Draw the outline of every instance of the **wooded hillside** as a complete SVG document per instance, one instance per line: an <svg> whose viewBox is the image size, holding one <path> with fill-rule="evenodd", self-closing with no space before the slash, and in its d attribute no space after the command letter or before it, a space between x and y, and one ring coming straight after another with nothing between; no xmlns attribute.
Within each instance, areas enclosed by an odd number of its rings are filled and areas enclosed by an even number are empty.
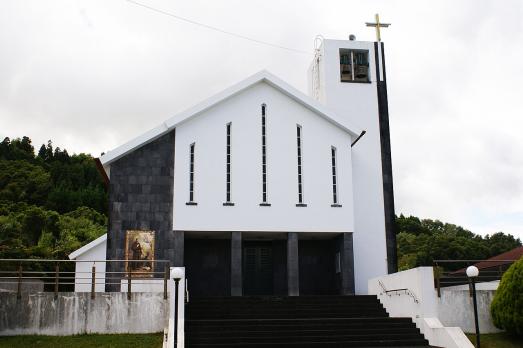
<svg viewBox="0 0 523 348"><path fill-rule="evenodd" d="M67 258L68 254L106 232L107 218L107 193L92 156L87 154L69 154L66 149L54 148L51 141L40 146L36 153L29 137L12 139L6 138L0 143L0 258ZM499 232L483 237L455 225L433 220L401 215L397 218L398 263L401 270L423 265L431 265L433 259L485 259L521 245L521 241L510 235Z"/></svg>
<svg viewBox="0 0 523 348"><path fill-rule="evenodd" d="M12 140L5 138L0 144L0 258L51 258L64 259L72 251L91 241L106 232L107 219L106 215L107 195L104 185L92 157L86 154L69 155L66 149L54 148L51 141L40 147L37 153L28 137Z"/></svg>

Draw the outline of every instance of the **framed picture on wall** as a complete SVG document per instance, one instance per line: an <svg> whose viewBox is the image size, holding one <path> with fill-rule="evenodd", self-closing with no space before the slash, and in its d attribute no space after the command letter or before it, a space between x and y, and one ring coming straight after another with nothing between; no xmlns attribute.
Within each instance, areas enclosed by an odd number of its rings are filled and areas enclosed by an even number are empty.
<svg viewBox="0 0 523 348"><path fill-rule="evenodd" d="M155 254L154 256L155 246L155 231L139 230L127 230L126 233L125 260L130 262L126 262L125 267L127 273L131 272L133 277L153 277Z"/></svg>

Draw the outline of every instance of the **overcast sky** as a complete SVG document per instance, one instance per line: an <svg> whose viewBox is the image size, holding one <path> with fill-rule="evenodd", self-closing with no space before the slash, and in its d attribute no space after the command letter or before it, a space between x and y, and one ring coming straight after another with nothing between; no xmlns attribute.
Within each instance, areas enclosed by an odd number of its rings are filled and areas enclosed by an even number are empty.
<svg viewBox="0 0 523 348"><path fill-rule="evenodd" d="M379 1L283 1L263 0L199 1L136 0L146 5L245 36L312 53L314 37L319 34L327 38L344 39L353 33L361 40L375 40L374 32L363 24L379 12L383 21L393 25L382 32L386 47L396 212L455 223L481 234L503 231L523 237L523 0ZM264 46L186 23L122 0L34 0L1 0L0 5L0 137L30 136L37 148L49 139L72 152L87 152L97 156L152 128L176 113L262 69L266 69L303 91L307 91L306 69L313 56Z"/></svg>

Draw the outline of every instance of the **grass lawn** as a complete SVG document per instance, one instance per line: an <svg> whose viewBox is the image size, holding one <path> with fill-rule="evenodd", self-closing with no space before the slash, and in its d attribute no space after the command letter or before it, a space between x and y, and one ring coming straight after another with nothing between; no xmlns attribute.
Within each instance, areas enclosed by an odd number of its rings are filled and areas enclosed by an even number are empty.
<svg viewBox="0 0 523 348"><path fill-rule="evenodd" d="M54 348L58 347L63 348L91 348L95 347L106 348L125 348L129 347L138 348L162 348L162 333L156 334L132 334L110 335L93 335L61 336L26 336L0 337L0 348Z"/></svg>
<svg viewBox="0 0 523 348"><path fill-rule="evenodd" d="M523 338L511 336L505 333L499 333L495 334L480 334L480 340L481 348L523 348ZM467 334L467 336L471 342L475 345L475 334Z"/></svg>
<svg viewBox="0 0 523 348"><path fill-rule="evenodd" d="M0 337L0 348L53 348L57 347L64 348L90 348L94 347L101 348L125 348L129 347L138 348L160 348L162 345L162 334L133 334L111 335L89 335L67 336L28 336ZM481 348L523 348L523 339L514 337L502 332L498 334L485 334L481 335ZM466 335L475 344L475 335L471 334Z"/></svg>

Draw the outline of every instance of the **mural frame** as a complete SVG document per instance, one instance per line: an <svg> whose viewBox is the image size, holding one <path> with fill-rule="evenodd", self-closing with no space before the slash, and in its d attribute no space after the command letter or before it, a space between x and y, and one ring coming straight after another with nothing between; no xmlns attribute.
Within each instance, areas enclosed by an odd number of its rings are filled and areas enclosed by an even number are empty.
<svg viewBox="0 0 523 348"><path fill-rule="evenodd" d="M155 231L149 230L126 230L125 235L125 270L127 278L130 274L132 278L146 278L154 276L155 266ZM133 260L137 262L126 262Z"/></svg>

